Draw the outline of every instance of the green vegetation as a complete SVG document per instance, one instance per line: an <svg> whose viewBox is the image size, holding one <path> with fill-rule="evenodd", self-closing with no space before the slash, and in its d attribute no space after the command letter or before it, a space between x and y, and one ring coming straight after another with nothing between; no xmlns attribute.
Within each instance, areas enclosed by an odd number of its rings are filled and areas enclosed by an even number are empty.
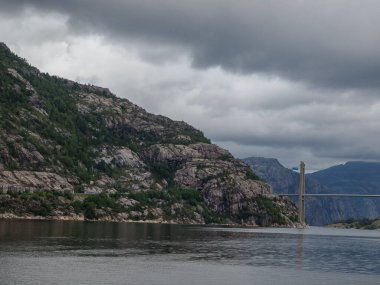
<svg viewBox="0 0 380 285"><path fill-rule="evenodd" d="M83 207L85 211L85 217L88 218L92 218L88 216L88 213L92 213L93 210L97 208L98 209L102 209L106 208L111 210L112 212L117 213L122 211L122 207L116 202L115 198L103 193L95 195L93 195L89 196L83 200Z"/></svg>
<svg viewBox="0 0 380 285"><path fill-rule="evenodd" d="M212 142L207 138L205 137L202 131L193 129L187 129L182 132L182 136L183 135L190 137L192 143L193 142L200 142L209 144Z"/></svg>
<svg viewBox="0 0 380 285"><path fill-rule="evenodd" d="M162 143L167 144L177 144L188 145L197 142L209 144L212 142L207 138L205 137L202 131L191 128L183 130L180 134L172 133L174 134L169 134L163 141L162 139ZM188 140L173 138L180 135L184 137L188 138Z"/></svg>
<svg viewBox="0 0 380 285"><path fill-rule="evenodd" d="M198 213L200 217L204 217L205 223L220 223L224 221L224 218L220 215L210 210L204 203L199 193L196 189L186 188L175 188L171 187L167 192L162 192L153 190L142 192L128 193L128 197L139 202L137 206L132 207L131 210L135 210L140 211L147 208L162 208L164 213L164 217L166 220L179 219L196 219L196 213ZM179 204L178 208L171 206Z"/></svg>
<svg viewBox="0 0 380 285"><path fill-rule="evenodd" d="M8 212L12 212L16 214L31 214L44 217L49 216L53 213L53 210L62 210L68 212L68 208L62 207L66 200L67 203L73 200L73 196L70 192L44 191L39 191L37 192L24 192L22 193L12 192L8 195L0 195L0 213Z"/></svg>
<svg viewBox="0 0 380 285"><path fill-rule="evenodd" d="M261 210L266 214L270 216L274 223L276 223L280 225L286 224L285 218L281 215L281 211L275 204L272 200L266 197L260 197L256 198L256 202L260 210Z"/></svg>
<svg viewBox="0 0 380 285"><path fill-rule="evenodd" d="M1 167L10 170L40 171L58 174L71 184L75 184L74 193L47 191L6 195L0 195L0 211L18 214L29 214L45 216L82 214L86 219L130 219L141 220L161 218L165 220L186 221L204 221L208 223L220 223L224 221L223 217L211 210L211 206L206 204L196 189L177 188L174 179L176 171L182 167L185 160L155 162L147 148L155 144L174 144L211 143L202 132L183 122L173 121L165 117L150 114L125 100L117 98L105 89L80 84L40 72L12 53L0 44L0 157ZM198 159L197 170L205 169L198 180L209 189L216 187L228 197L230 189L234 196L238 190L243 192L236 178L259 179L251 170L246 170L244 165L235 165L232 157L226 152L216 152L208 157L206 148L200 152L203 159ZM261 200L256 202L263 216L272 218L278 223L282 222L278 209L268 201ZM99 194L94 195L84 194L86 185L104 188L114 187L120 193L115 195ZM131 149L145 162L145 166L134 158L125 157L122 151L123 146ZM137 184L156 189L143 192L131 192L130 188L135 189ZM160 191L147 171L152 172L154 180L167 189ZM222 201L227 209L233 199ZM252 218L252 214L248 211L242 217ZM22 78L13 72L9 73L9 68L15 69ZM168 187L164 186L163 179L168 183ZM196 161L189 158L189 163ZM209 199L211 204L216 199Z"/></svg>
<svg viewBox="0 0 380 285"><path fill-rule="evenodd" d="M8 135L19 135L20 145L29 146L25 149L37 149L40 153L49 158L46 166L57 163L65 169L63 174L74 173L81 181L86 183L99 177L104 173L112 177L120 175L115 167L111 165L95 165L94 160L98 154L98 149L104 145L121 146L127 147L140 154L145 147L158 143L168 143L174 136L183 135L191 139L187 143L202 142L210 143L201 131L195 130L190 126L186 127L183 123L175 122L161 116L147 115L147 122L154 120L166 127L165 131L156 132L145 128L137 129L128 124L116 125L112 128L106 128L106 118L112 118L118 115L110 111L91 111L85 113L78 111L79 93L83 92L92 93L113 100L117 100L110 92L103 89L76 83L44 73L40 73L25 61L14 54L2 45L0 51L0 129L6 130ZM18 155L19 151L13 142L7 145L13 160L6 160L4 164L7 169L23 169L27 168L37 170L45 165L34 165L16 162L24 159ZM31 104L30 99L31 91L26 89L25 84L8 73L8 68L13 68L24 78L29 81L38 94L38 99ZM157 167L157 176L166 178L170 181L170 168L167 173ZM48 117L37 111L34 106L47 113ZM121 105L122 111L126 112L125 106ZM49 148L46 144L46 140L50 142ZM39 136L30 136L31 132Z"/></svg>
<svg viewBox="0 0 380 285"><path fill-rule="evenodd" d="M83 185L78 185L74 186L74 193L84 193L84 189Z"/></svg>
<svg viewBox="0 0 380 285"><path fill-rule="evenodd" d="M380 229L380 219L367 219L367 218L356 220L357 219L349 218L351 219L344 220L337 223L339 225L341 225L346 228L365 229L371 230L376 229Z"/></svg>
<svg viewBox="0 0 380 285"><path fill-rule="evenodd" d="M194 189L184 188L171 188L166 192L161 192L156 190L112 194L73 194L67 191L63 192L53 191L21 192L23 193L13 192L7 195L0 194L0 213L13 213L19 215L31 214L33 215L47 217L55 215L58 211L60 215L70 215L74 214L83 215L86 219L93 220L99 219L105 216L115 217L119 213L127 213L132 220L156 219L161 218L165 220L189 221L196 220L203 218L206 223L219 223L224 222L224 218L220 215L210 210L204 203L198 191ZM120 199L127 198L134 202L128 206L122 206Z"/></svg>
<svg viewBox="0 0 380 285"><path fill-rule="evenodd" d="M246 173L246 177L247 179L256 180L260 180L260 178L250 169L249 170L248 169Z"/></svg>
<svg viewBox="0 0 380 285"><path fill-rule="evenodd" d="M297 215L293 215L289 217L290 221L294 222L298 222L299 220L299 216ZM307 220L306 223L307 225Z"/></svg>
<svg viewBox="0 0 380 285"><path fill-rule="evenodd" d="M151 171L157 181L161 181L164 179L168 182L169 186L173 186L175 173L178 169L178 166L174 164L170 164L169 162L165 161L164 162L156 163L151 164L150 172Z"/></svg>

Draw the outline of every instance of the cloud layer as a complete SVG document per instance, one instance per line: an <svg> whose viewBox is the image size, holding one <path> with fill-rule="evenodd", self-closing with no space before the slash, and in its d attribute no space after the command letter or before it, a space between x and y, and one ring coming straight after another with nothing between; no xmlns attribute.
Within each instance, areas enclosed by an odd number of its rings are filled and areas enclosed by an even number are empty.
<svg viewBox="0 0 380 285"><path fill-rule="evenodd" d="M0 1L0 39L42 70L81 81L110 87L118 96L127 97L151 111L189 122L202 129L214 141L228 148L239 157L252 155L275 156L289 166L302 159L316 168L351 159L364 160L380 160L380 148L376 143L380 138L377 123L380 118L380 36L380 19L376 13L380 8L379 1L285 1L171 1L155 0L125 1L75 0L59 1L50 0L22 1Z"/></svg>

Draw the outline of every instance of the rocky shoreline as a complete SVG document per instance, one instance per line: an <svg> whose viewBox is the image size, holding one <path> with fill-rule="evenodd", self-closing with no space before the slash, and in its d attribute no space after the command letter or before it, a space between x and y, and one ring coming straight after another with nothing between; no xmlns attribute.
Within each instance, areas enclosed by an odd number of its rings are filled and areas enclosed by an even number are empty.
<svg viewBox="0 0 380 285"><path fill-rule="evenodd" d="M185 225L205 225L214 226L233 227L256 228L298 228L300 229L309 227L306 225L302 225L298 223L295 223L291 225L281 225L275 224L268 226L263 226L248 224L226 223L222 223L218 224L214 223L210 224L193 220L194 221L189 220L184 222L173 220L154 219L150 220L135 220L129 219L108 217L104 217L99 219L87 219L82 215L76 215L54 216L47 217L30 215L16 215L12 213L2 213L0 216L0 220L32 220L55 221L67 221L90 222L98 222L131 223L162 224Z"/></svg>
<svg viewBox="0 0 380 285"><path fill-rule="evenodd" d="M374 220L369 219L355 220L351 219L349 220L340 222L328 225L328 227L332 228L345 229L352 229L371 230L380 230L380 219L372 219Z"/></svg>

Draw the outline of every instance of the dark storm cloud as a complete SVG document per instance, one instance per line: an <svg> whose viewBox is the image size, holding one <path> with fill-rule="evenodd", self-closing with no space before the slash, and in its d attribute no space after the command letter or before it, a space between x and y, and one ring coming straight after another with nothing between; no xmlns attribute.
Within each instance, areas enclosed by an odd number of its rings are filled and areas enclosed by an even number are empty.
<svg viewBox="0 0 380 285"><path fill-rule="evenodd" d="M328 0L309 1L303 0L282 1L266 0L235 1L211 0L204 1L160 0L77 0L0 0L0 41L4 41L17 53L44 71L68 78L111 88L118 96L125 97L154 113L166 115L174 119L186 121L203 130L214 142L226 147L237 157L258 156L277 157L289 167L301 159L316 168L355 159L362 160L380 159L378 123L380 119L380 16L380 1Z"/></svg>
<svg viewBox="0 0 380 285"><path fill-rule="evenodd" d="M279 149L284 149L282 155L287 152L289 153L292 150L299 153L302 149L308 149L314 156L319 158L340 159L343 161L354 160L380 160L380 155L378 147L368 142L347 144L347 140L353 141L353 138L349 136L341 137L334 137L330 135L312 136L313 135L300 137L296 134L284 134L263 136L257 135L248 135L240 134L233 137L235 143L241 147L243 146L259 148L262 147L271 148L273 152ZM231 142L231 136L216 135L215 138L219 143ZM252 155L253 151L245 155L246 156Z"/></svg>
<svg viewBox="0 0 380 285"><path fill-rule="evenodd" d="M106 33L111 39L126 40L138 40L152 44L163 43L177 46L190 53L195 67L202 68L219 66L231 72L247 74L256 73L278 76L292 80L304 82L324 88L363 88L368 89L380 87L380 18L378 14L380 2L371 0L359 1L324 0L318 1L278 1L272 0L260 1L249 0L237 1L207 0L209 1L147 0L130 1L126 0L64 0L27 0L5 0L0 2L2 13L17 13L27 6L34 7L38 10L58 12L69 16L69 23L72 30L78 32Z"/></svg>

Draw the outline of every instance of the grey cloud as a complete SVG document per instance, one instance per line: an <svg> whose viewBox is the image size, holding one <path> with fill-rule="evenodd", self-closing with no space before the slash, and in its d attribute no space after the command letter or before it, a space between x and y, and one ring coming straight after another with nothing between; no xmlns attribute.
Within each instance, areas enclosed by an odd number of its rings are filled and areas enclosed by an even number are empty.
<svg viewBox="0 0 380 285"><path fill-rule="evenodd" d="M207 1L147 0L132 1L124 0L84 0L80 1L68 0L64 1L52 0L2 0L0 5L3 11L14 13L26 6L35 7L39 10L54 11L69 15L69 22L73 31L80 32L97 32L101 30L112 38L123 40L140 40L151 44L170 43L190 53L195 67L202 68L220 66L226 70L236 73L258 73L271 74L292 80L299 81L325 88L363 89L380 87L380 19L377 12L380 8L380 2L368 0L360 1L281 1L269 0L265 1L253 0L230 1L212 0Z"/></svg>
<svg viewBox="0 0 380 285"><path fill-rule="evenodd" d="M310 137L294 137L291 139L285 139L282 137L257 137L253 136L241 137L234 138L234 147L232 148L237 156L244 157L255 155L260 156L266 155L267 157L276 156L282 159L295 163L298 159L302 159L302 153L304 149L310 151L309 161L314 167L318 167L318 159L325 159L331 165L333 160L348 161L353 160L380 161L380 154L378 149L370 143L357 144L357 141L347 144L343 140L332 136L328 138ZM231 138L225 137L216 137L216 143L223 145L227 145L231 142ZM266 153L257 152L264 148L270 149L270 152ZM246 148L251 152L240 152Z"/></svg>
<svg viewBox="0 0 380 285"><path fill-rule="evenodd" d="M376 1L361 1L360 5L353 1L283 1L234 1L145 1L56 0L0 1L0 36L4 34L20 54L40 65L41 70L67 77L108 87L120 96L126 97L152 112L166 115L174 119L184 120L201 129L215 142L227 147L237 156L260 156L277 157L289 167L301 159L316 167L349 160L380 159L378 122L380 118L379 87L379 29Z"/></svg>
<svg viewBox="0 0 380 285"><path fill-rule="evenodd" d="M335 149L341 145L342 145L342 141L338 138L331 138L328 134L324 134L317 136L310 134L305 134L300 137L298 132L291 133L287 132L279 133L278 129L272 131L274 132L266 135L248 133L244 134L240 132L233 135L234 141L242 145L251 145L273 147L304 147L306 146L312 149L316 149L318 148L322 149L329 148ZM220 141L227 141L231 140L231 134L219 134L214 135L215 140ZM251 127L254 129L254 126Z"/></svg>

